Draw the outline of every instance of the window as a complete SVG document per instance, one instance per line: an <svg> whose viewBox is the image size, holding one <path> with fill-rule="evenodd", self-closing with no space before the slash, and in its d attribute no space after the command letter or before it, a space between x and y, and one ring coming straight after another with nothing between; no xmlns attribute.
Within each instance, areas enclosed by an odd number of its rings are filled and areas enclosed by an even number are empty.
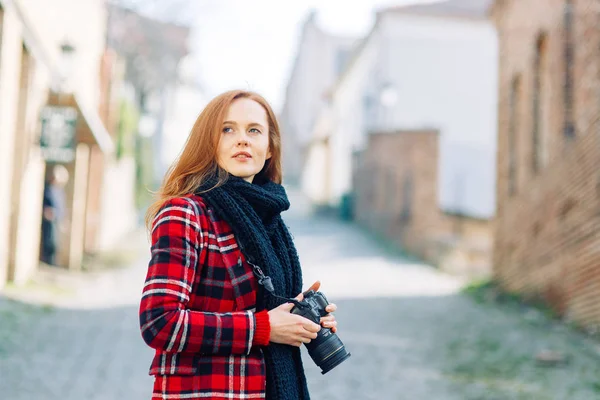
<svg viewBox="0 0 600 400"><path fill-rule="evenodd" d="M533 71L533 112L532 116L533 120L532 133L532 166L534 173L538 172L543 167L545 155L545 130L546 118L545 109L545 93L548 82L545 78L547 71L547 43L546 36L542 34L538 38L535 51Z"/></svg>
<svg viewBox="0 0 600 400"><path fill-rule="evenodd" d="M387 190L386 197L386 211L389 216L392 216L396 211L398 189L397 182L397 178L395 168L388 166L385 171L385 177ZM388 222L392 222L391 217Z"/></svg>
<svg viewBox="0 0 600 400"><path fill-rule="evenodd" d="M573 118L573 63L574 55L573 26L573 0L566 0L564 8L564 53L565 65L564 88L564 136L567 138L571 138L575 136L575 128Z"/></svg>
<svg viewBox="0 0 600 400"><path fill-rule="evenodd" d="M374 127L373 121L375 121L375 110L376 112L375 106L372 95L368 94L365 94L362 99L362 129L365 133L370 131Z"/></svg>
<svg viewBox="0 0 600 400"><path fill-rule="evenodd" d="M518 141L519 117L519 108L521 93L521 86L520 77L515 77L512 82L510 91L509 110L509 122L507 150L508 150L508 192L509 196L514 195L517 191L518 182L517 181L518 176L517 172L518 152L517 139Z"/></svg>
<svg viewBox="0 0 600 400"><path fill-rule="evenodd" d="M412 209L414 194L414 185L412 171L409 171L405 174L404 178L402 190L402 208L400 216L400 220L405 223L410 221L412 217Z"/></svg>

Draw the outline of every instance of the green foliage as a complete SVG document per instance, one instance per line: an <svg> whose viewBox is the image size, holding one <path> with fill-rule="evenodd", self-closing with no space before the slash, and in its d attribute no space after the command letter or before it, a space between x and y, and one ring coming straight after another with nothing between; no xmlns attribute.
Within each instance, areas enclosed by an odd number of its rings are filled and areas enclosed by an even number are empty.
<svg viewBox="0 0 600 400"><path fill-rule="evenodd" d="M124 156L133 156L135 153L135 140L139 119L139 114L134 104L131 103L125 100L122 100L119 109L119 120L116 155L117 159L119 159Z"/></svg>
<svg viewBox="0 0 600 400"><path fill-rule="evenodd" d="M480 280L471 282L462 289L462 292L467 295L474 299L478 303L484 303L486 300L486 295L490 290L494 290L496 287L492 280L487 279L485 280Z"/></svg>
<svg viewBox="0 0 600 400"><path fill-rule="evenodd" d="M553 319L559 317L555 311L545 302L538 296L532 295L526 296L513 292L509 292L502 289L497 283L492 280L486 279L487 280L476 281L472 282L463 288L462 292L470 297L478 303L495 303L504 305L515 308L521 308L528 307L533 308L540 312L549 319Z"/></svg>
<svg viewBox="0 0 600 400"><path fill-rule="evenodd" d="M152 138L146 138L138 136L136 142L136 205L139 210L143 210L149 206L153 198L153 194L157 189L154 181L153 148Z"/></svg>

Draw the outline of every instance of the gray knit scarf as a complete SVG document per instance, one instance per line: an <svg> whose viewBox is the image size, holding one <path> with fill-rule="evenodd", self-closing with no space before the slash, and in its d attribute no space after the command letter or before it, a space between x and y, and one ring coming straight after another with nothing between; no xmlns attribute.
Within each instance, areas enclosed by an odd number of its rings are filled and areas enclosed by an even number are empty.
<svg viewBox="0 0 600 400"><path fill-rule="evenodd" d="M216 177L210 179L199 188L198 193L215 213L229 224L241 249L248 261L261 267L265 274L271 277L277 295L289 298L296 297L302 290L302 275L298 255L290 234L280 215L284 211L290 208L290 204L283 186L257 176L254 183L250 183L240 178L230 175L225 184L213 189L217 181ZM293 346L271 343L263 349L266 364L267 392L266 398L272 400L310 400L299 348ZM265 309L270 310L283 303L269 295L264 296L265 290L259 290L257 297L257 310Z"/></svg>

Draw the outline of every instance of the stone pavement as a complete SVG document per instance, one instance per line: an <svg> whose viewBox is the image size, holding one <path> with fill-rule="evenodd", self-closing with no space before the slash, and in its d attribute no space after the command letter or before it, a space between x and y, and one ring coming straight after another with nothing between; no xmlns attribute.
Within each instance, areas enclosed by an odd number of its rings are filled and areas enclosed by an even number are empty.
<svg viewBox="0 0 600 400"><path fill-rule="evenodd" d="M51 286L38 281L33 288L27 287L23 290L8 289L7 293L11 300L0 299L0 400L65 399L95 399L99 400L126 399L149 399L152 385L152 378L146 373L153 353L140 338L137 314L137 306L144 281L148 250L145 234L138 231L129 244L139 252L139 261L128 268L95 273L79 274L55 273L55 282ZM43 275L52 276L50 272L44 271Z"/></svg>
<svg viewBox="0 0 600 400"><path fill-rule="evenodd" d="M600 363L582 343L577 334L548 322L536 315L527 316L489 305L480 305L458 293L463 283L426 266L391 253L354 226L331 219L309 217L303 200L292 193L294 209L285 217L295 237L303 263L306 287L318 278L322 283L321 289L338 307L339 336L353 356L324 377L306 353L305 362L313 400L357 399L428 400L580 399L585 400L600 398ZM41 292L37 288L7 292L20 300L0 299L0 400L69 399L149 399L153 379L146 374L153 353L141 340L137 319L137 308L147 261L147 243L144 234L131 238L131 245L140 252L139 261L127 268L63 279L58 290ZM540 368L532 361L535 351L549 347L569 355L569 365L559 368Z"/></svg>

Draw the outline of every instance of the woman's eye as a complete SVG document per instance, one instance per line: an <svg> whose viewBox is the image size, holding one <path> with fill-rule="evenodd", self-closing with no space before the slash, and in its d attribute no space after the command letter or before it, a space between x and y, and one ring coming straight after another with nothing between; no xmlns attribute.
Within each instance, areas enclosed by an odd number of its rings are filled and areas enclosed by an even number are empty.
<svg viewBox="0 0 600 400"><path fill-rule="evenodd" d="M259 133L260 135L261 131L256 128L252 128L251 127L250 132L257 133Z"/></svg>
<svg viewBox="0 0 600 400"><path fill-rule="evenodd" d="M223 133L228 133L233 132L233 129L230 127L224 127L223 129Z"/></svg>

